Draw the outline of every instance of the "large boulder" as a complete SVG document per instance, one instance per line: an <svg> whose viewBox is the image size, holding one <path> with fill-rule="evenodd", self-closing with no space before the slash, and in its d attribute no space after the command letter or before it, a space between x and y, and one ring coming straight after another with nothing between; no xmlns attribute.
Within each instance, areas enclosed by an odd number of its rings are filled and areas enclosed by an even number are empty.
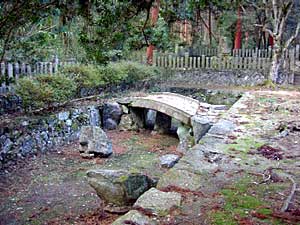
<svg viewBox="0 0 300 225"><path fill-rule="evenodd" d="M131 115L129 114L123 114L121 118L121 120L119 124L118 129L121 131L136 130L137 128L137 126L135 125Z"/></svg>
<svg viewBox="0 0 300 225"><path fill-rule="evenodd" d="M122 113L123 113L122 108L118 103L114 102L112 103L105 103L103 107L103 128L109 130L117 129L116 128L120 121Z"/></svg>
<svg viewBox="0 0 300 225"><path fill-rule="evenodd" d="M143 193L149 189L154 185L154 181L146 175L139 173L131 173L130 171L120 170L115 170L98 169L94 170L87 171L87 175L89 183L96 191L98 196L107 204L119 207L132 205Z"/></svg>
<svg viewBox="0 0 300 225"><path fill-rule="evenodd" d="M99 127L93 126L83 126L81 129L80 138L79 136L80 149L80 153L87 155L94 156L107 157L112 154L112 144L111 140L107 137L106 133Z"/></svg>
<svg viewBox="0 0 300 225"><path fill-rule="evenodd" d="M197 144L202 137L206 134L211 127L212 126L212 122L211 121L208 117L199 115L196 115L191 118L191 123L193 128L193 132L195 143Z"/></svg>
<svg viewBox="0 0 300 225"><path fill-rule="evenodd" d="M141 208L155 215L162 216L164 216L168 214L173 207L179 207L181 204L181 194L180 194L176 192L164 192L159 190L155 188L152 188L146 192L135 202L134 207L137 208Z"/></svg>

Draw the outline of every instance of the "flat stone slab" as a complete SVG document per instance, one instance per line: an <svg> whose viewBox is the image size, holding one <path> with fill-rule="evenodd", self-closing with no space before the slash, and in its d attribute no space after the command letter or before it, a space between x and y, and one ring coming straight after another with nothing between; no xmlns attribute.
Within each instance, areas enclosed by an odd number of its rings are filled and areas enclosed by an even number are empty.
<svg viewBox="0 0 300 225"><path fill-rule="evenodd" d="M171 169L161 177L158 183L157 188L165 188L169 186L174 186L193 191L197 191L201 186L201 175L196 174L187 170L176 169L177 164L175 167Z"/></svg>
<svg viewBox="0 0 300 225"><path fill-rule="evenodd" d="M164 155L159 158L160 159L160 163L162 167L170 168L172 167L179 161L180 157L178 155L172 154L166 154L168 155Z"/></svg>
<svg viewBox="0 0 300 225"><path fill-rule="evenodd" d="M146 192L138 199L134 205L134 207L142 208L153 213L155 215L164 216L168 214L172 207L180 206L182 198L181 199L181 194L174 192L162 192L155 188L152 188Z"/></svg>
<svg viewBox="0 0 300 225"><path fill-rule="evenodd" d="M209 132L210 134L221 135L227 135L229 134L235 129L236 125L231 121L223 119L222 119L216 123L210 130Z"/></svg>
<svg viewBox="0 0 300 225"><path fill-rule="evenodd" d="M121 225L130 224L147 225L154 225L158 224L156 222L151 220L148 216L142 214L138 211L136 210L132 210L122 216L112 223L112 225Z"/></svg>

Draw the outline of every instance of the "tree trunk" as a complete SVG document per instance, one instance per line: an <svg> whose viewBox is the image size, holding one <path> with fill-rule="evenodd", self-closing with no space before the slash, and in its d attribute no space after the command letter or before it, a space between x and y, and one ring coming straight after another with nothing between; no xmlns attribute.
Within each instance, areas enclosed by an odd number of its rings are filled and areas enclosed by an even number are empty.
<svg viewBox="0 0 300 225"><path fill-rule="evenodd" d="M283 61L282 55L282 51L281 49L277 47L274 51L274 52L273 56L270 70L269 74L269 78L268 79L274 83L278 83L280 78L280 72L282 71Z"/></svg>
<svg viewBox="0 0 300 225"><path fill-rule="evenodd" d="M151 12L151 25L154 26L157 22L159 14L159 8L160 0L156 0L156 5L152 7ZM155 48L155 46L153 44L149 43L149 47L148 45L146 52L147 62L149 65L152 65L153 61L153 51Z"/></svg>
<svg viewBox="0 0 300 225"><path fill-rule="evenodd" d="M208 17L209 21L209 47L211 47L212 43L212 29L211 25L212 27L211 18L211 7L209 3L209 17L208 15L209 19Z"/></svg>
<svg viewBox="0 0 300 225"><path fill-rule="evenodd" d="M238 15L236 29L235 38L234 45L234 49L240 49L242 45L241 40L242 42L242 24L241 17L240 6L238 9Z"/></svg>

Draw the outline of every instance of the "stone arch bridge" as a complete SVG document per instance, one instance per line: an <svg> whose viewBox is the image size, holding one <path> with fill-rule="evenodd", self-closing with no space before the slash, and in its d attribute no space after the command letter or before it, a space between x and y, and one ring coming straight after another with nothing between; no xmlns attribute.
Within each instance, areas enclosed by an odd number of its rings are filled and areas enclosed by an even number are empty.
<svg viewBox="0 0 300 225"><path fill-rule="evenodd" d="M193 130L195 140L196 144L202 136L206 133L211 126L227 108L225 105L212 105L200 102L198 100L178 94L167 92L156 92L158 93L153 93L143 96L120 99L118 102L129 107L132 115L138 127L144 128L145 124L145 117L148 109L157 111L155 125L155 129L161 133L167 132L170 130L172 117L173 118L192 128Z"/></svg>

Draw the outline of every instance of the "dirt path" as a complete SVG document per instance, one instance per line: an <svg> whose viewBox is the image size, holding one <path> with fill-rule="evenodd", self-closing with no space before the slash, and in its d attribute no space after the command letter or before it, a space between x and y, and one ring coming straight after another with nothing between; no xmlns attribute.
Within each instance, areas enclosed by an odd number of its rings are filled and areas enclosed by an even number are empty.
<svg viewBox="0 0 300 225"><path fill-rule="evenodd" d="M0 178L0 224L6 225L11 224L110 224L115 220L118 215L108 214L102 212L101 201L87 182L85 175L86 170L120 161L126 162L128 154L128 159L132 159L132 155L137 158L141 154L150 154L154 157L171 152L176 151L177 139L171 136L151 135L147 130L139 133L131 132L120 132L114 131L107 133L113 140L114 156L107 159L94 159L90 160L81 158L78 152L78 144L74 143L54 151L39 155L34 158L27 159L19 163L5 171L1 171Z"/></svg>

